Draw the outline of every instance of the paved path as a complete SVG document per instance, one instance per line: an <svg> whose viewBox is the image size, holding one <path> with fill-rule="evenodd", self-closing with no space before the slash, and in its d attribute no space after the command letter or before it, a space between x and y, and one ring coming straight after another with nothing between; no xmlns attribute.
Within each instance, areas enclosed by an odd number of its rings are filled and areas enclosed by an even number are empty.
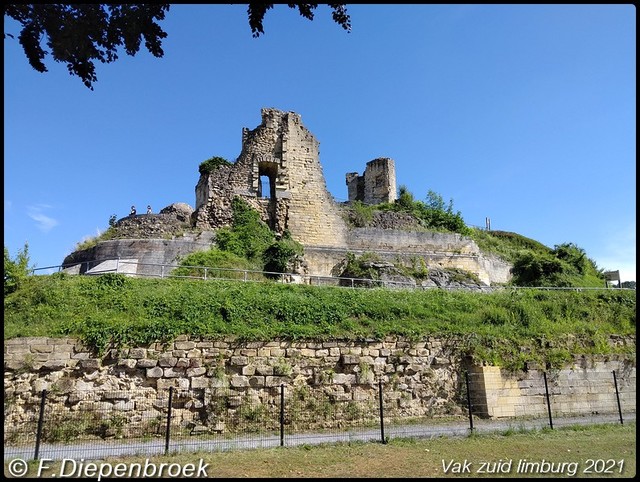
<svg viewBox="0 0 640 482"><path fill-rule="evenodd" d="M146 456L161 455L165 453L165 440L160 438L148 441L138 440L128 442L122 439L110 441L92 441L81 444L41 444L38 458L56 460L68 459L79 460L94 460L129 455ZM280 447L281 439L279 434L263 435L257 434L230 439L221 436L216 438L210 436L206 438L178 439L170 441L169 452L194 452L199 451L210 452L246 449ZM355 441L378 442L382 440L381 427L355 429L343 432L315 432L292 434L285 433L283 439L285 447ZM384 428L385 438L389 439L401 437L430 438L468 436L471 432L469 420L455 422L407 425L388 424ZM550 427L549 420L545 418L526 420L490 420L473 418L473 432L478 433L502 432L508 430L529 430ZM553 428L574 425L588 425L605 423L620 424L619 415L595 415L575 417L566 417L553 419ZM20 458L27 460L33 459L35 455L35 447L10 447L4 446L4 461ZM635 413L623 414L623 422L635 422Z"/></svg>

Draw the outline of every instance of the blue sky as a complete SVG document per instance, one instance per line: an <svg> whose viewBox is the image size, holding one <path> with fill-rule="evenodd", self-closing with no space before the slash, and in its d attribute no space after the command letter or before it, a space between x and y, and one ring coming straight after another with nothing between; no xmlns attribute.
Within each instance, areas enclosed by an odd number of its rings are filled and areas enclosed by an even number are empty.
<svg viewBox="0 0 640 482"><path fill-rule="evenodd" d="M157 59L143 48L134 58L123 53L114 64L97 64L98 80L92 92L49 57L44 60L50 71L41 75L30 67L16 39L4 40L4 242L12 257L28 242L31 263L39 268L60 264L79 242L106 230L110 216L125 217L133 203L141 213L149 203L155 212L176 201L194 206L199 163L215 155L234 161L240 153L242 127L253 129L261 123L260 108L268 107L297 112L320 143L320 159L330 193L339 201L347 199L346 172L363 172L366 162L381 156L395 160L397 181L422 201L431 189L449 201L469 225L483 226L489 216L492 229L518 233L550 246L572 241L603 269L620 270L622 281L636 280L636 13L634 5L348 5L353 27L349 34L332 21L329 6L319 5L311 22L283 4L267 12L262 37L252 38L244 5L172 5L161 25L169 36L163 41L164 57ZM18 25L5 18L5 33L19 34Z"/></svg>

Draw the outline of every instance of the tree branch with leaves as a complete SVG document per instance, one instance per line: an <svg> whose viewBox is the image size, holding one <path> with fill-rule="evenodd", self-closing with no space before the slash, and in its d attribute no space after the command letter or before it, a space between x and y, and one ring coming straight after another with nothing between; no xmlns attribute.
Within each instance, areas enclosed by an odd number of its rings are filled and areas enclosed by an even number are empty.
<svg viewBox="0 0 640 482"><path fill-rule="evenodd" d="M95 62L108 63L116 61L121 47L129 56L134 56L140 49L142 43L154 57L163 58L162 40L168 35L158 24L169 10L171 4L7 4L3 7L4 15L17 21L22 26L18 39L31 66L40 73L48 72L44 59L50 54L54 61L65 63L70 75L79 77L86 87L93 90L93 85L97 80ZM263 22L266 12L275 5L255 2L248 4L248 18L253 37L258 37L264 33ZM350 19L344 4L329 4L333 20L345 30L351 31ZM318 4L301 4L293 3L286 6L298 10L302 17L312 20ZM5 31L4 39L16 37Z"/></svg>

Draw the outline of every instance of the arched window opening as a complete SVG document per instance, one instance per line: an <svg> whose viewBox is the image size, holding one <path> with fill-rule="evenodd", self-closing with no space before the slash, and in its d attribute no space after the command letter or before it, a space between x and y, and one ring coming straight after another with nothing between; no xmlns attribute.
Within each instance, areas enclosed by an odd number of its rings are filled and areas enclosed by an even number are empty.
<svg viewBox="0 0 640 482"><path fill-rule="evenodd" d="M261 175L259 181L259 194L258 192L259 197L271 199L272 195L271 194L271 181L269 176L265 175Z"/></svg>
<svg viewBox="0 0 640 482"><path fill-rule="evenodd" d="M275 200L276 196L276 181L278 170L278 164L271 162L259 163L259 168L258 197L262 198L266 198L270 200Z"/></svg>

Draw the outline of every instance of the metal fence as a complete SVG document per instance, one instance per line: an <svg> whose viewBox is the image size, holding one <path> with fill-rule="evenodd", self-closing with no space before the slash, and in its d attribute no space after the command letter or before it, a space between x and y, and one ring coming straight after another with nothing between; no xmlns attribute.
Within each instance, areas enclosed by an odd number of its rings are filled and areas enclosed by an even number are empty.
<svg viewBox="0 0 640 482"><path fill-rule="evenodd" d="M341 277L307 274L284 273L244 269L211 267L203 266L183 266L174 264L142 263L135 260L116 258L105 258L67 265L56 265L33 269L32 274L52 274L56 272L68 272L73 268L75 274L98 275L110 273L146 278L211 280L253 282L270 281L291 284L305 284L315 286L333 286L355 288L375 288L424 290L437 289L460 290L460 287L432 286L426 286L413 282L388 279L376 279ZM531 289L577 291L621 289L626 290L636 290L631 288L621 288L607 285L600 287L547 287L481 286L466 288L484 292L490 292L506 290ZM191 275L177 275L173 272L178 268L184 268L192 271Z"/></svg>
<svg viewBox="0 0 640 482"><path fill-rule="evenodd" d="M222 388L156 390L150 387L129 391L86 391L63 395L42 390L37 407L29 408L5 396L4 457L29 459L98 458L127 455L156 455L179 452L215 451L357 441L385 442L394 437L425 438L447 436L463 436L478 432L539 428L578 424L623 423L635 419L635 369L620 376L613 372L609 381L582 384L549 382L547 372L543 372L544 388L535 394L543 403L524 402L510 417L486 417L491 408L477 393L486 382L479 374L466 371L459 376L459 387L454 400L437 400L437 396L415 399L415 391L380 381L345 393L341 386L280 385L259 390ZM581 398L580 408L563 401L569 393Z"/></svg>

